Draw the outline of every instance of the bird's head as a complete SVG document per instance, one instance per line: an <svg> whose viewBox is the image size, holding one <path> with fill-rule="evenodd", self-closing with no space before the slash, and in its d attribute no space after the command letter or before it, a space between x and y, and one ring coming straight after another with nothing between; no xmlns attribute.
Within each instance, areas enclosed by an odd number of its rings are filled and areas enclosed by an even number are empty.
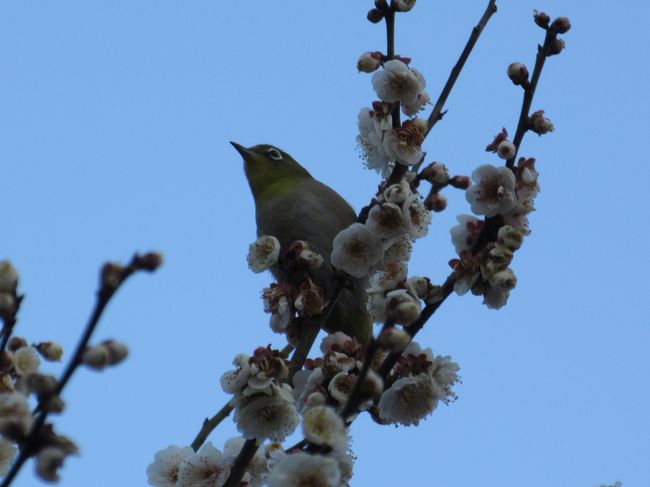
<svg viewBox="0 0 650 487"><path fill-rule="evenodd" d="M244 161L245 172L254 197L257 200L273 196L290 188L297 182L311 177L310 173L305 169L287 153L271 145L262 144L247 148L234 142L230 142L240 154Z"/></svg>

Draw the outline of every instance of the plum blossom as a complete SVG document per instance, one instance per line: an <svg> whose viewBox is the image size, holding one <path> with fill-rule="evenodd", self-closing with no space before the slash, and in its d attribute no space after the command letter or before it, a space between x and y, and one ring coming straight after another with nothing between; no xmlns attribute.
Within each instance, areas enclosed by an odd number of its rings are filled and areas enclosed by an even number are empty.
<svg viewBox="0 0 650 487"><path fill-rule="evenodd" d="M421 238L427 235L428 231L428 227L431 222L431 213L422 202L418 194L414 194L405 201L402 207L403 214L405 223L405 227L410 236L415 239Z"/></svg>
<svg viewBox="0 0 650 487"><path fill-rule="evenodd" d="M479 167L473 171L472 176L474 184L467 189L466 194L466 199L471 205L472 211L476 214L491 217L495 216L499 214L504 215L513 210L517 203L517 198L515 192L515 177L512 171L506 167L497 167L485 164Z"/></svg>
<svg viewBox="0 0 650 487"><path fill-rule="evenodd" d="M191 447L181 447L172 445L167 448L156 453L154 458L154 462L147 467L148 484L157 487L175 487L177 484L180 466L190 459L194 453Z"/></svg>
<svg viewBox="0 0 650 487"><path fill-rule="evenodd" d="M403 218L401 209L397 204L386 202L375 205L370 209L366 223L367 227L378 237L384 239L393 237L403 232L404 228Z"/></svg>
<svg viewBox="0 0 650 487"><path fill-rule="evenodd" d="M359 134L357 137L357 141L367 168L375 170L380 173L385 177L388 173L390 168L389 161L390 160L384 149L383 142L383 135L382 131L377 129L372 113L372 109L365 107L360 110L358 117Z"/></svg>
<svg viewBox="0 0 650 487"><path fill-rule="evenodd" d="M259 238L249 246L249 252L247 258L249 267L254 273L259 273L272 267L278 260L280 249L280 244L276 237L264 235Z"/></svg>
<svg viewBox="0 0 650 487"><path fill-rule="evenodd" d="M268 487L304 487L308 486L321 487L339 487L341 479L341 474L338 463L335 459L321 455L312 455L302 452L298 452L287 456L278 462L269 475L268 482Z"/></svg>
<svg viewBox="0 0 650 487"><path fill-rule="evenodd" d="M382 247L381 240L373 234L367 226L360 223L354 223L347 228L341 231L335 238L333 242L333 250L331 256L331 262L334 267L345 271L355 277L363 277L369 273L371 269L378 263L382 256Z"/></svg>
<svg viewBox="0 0 650 487"><path fill-rule="evenodd" d="M424 138L423 134L416 124L408 124L408 120L402 127L394 128L385 131L383 138L383 145L385 152L390 159L404 165L411 165L418 164L424 156L421 147Z"/></svg>
<svg viewBox="0 0 650 487"><path fill-rule="evenodd" d="M431 375L424 373L415 376L402 378L398 380L388 389L383 393L379 402L379 417L392 423L417 426L420 420L426 418L435 409L442 394L437 383Z"/></svg>
<svg viewBox="0 0 650 487"><path fill-rule="evenodd" d="M180 465L176 487L218 487L223 486L228 478L230 471L230 464L219 449L215 448L209 441L196 453Z"/></svg>
<svg viewBox="0 0 650 487"><path fill-rule="evenodd" d="M249 398L236 396L237 405L234 416L238 431L247 439L257 438L259 440L268 439L281 442L295 430L301 420L296 409L290 386L285 383L281 386L271 385L271 395L257 394Z"/></svg>
<svg viewBox="0 0 650 487"><path fill-rule="evenodd" d="M385 102L400 102L408 105L412 105L416 102L418 94L423 91L426 85L425 79L416 71L410 69L403 61L393 59L384 63L384 69L374 73L372 79L373 87L380 99Z"/></svg>
<svg viewBox="0 0 650 487"><path fill-rule="evenodd" d="M306 439L314 444L328 446L336 450L343 451L347 448L348 441L346 428L342 419L332 407L326 406L316 406L310 408L304 412L303 419L303 431Z"/></svg>

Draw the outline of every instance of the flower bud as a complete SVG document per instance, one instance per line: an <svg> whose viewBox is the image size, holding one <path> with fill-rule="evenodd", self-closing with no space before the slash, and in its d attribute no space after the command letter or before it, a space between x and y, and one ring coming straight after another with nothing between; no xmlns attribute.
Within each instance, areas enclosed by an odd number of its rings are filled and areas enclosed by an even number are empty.
<svg viewBox="0 0 650 487"><path fill-rule="evenodd" d="M435 212L440 212L446 209L448 202L446 196L440 193L435 193L430 196L427 200L426 205L429 209Z"/></svg>
<svg viewBox="0 0 650 487"><path fill-rule="evenodd" d="M141 256L137 255L134 260L135 266L139 269L147 271L152 272L156 270L162 265L163 261L162 254L155 252L150 252L146 254Z"/></svg>
<svg viewBox="0 0 650 487"><path fill-rule="evenodd" d="M40 365L40 358L34 347L27 346L17 349L14 353L14 371L20 376L26 376L37 371Z"/></svg>
<svg viewBox="0 0 650 487"><path fill-rule="evenodd" d="M571 27L570 20L566 17L558 17L552 22L550 26L550 30L558 34L563 34L569 31Z"/></svg>
<svg viewBox="0 0 650 487"><path fill-rule="evenodd" d="M5 318L9 317L13 315L16 309L16 301L13 295L7 292L0 292L0 318Z"/></svg>
<svg viewBox="0 0 650 487"><path fill-rule="evenodd" d="M497 237L499 243L503 245L513 251L517 250L520 248L523 241L523 234L511 226L509 225L504 225L499 229Z"/></svg>
<svg viewBox="0 0 650 487"><path fill-rule="evenodd" d="M549 56L556 55L560 53L564 49L566 45L564 40L555 38L552 43L550 43L546 52L546 55Z"/></svg>
<svg viewBox="0 0 650 487"><path fill-rule="evenodd" d="M103 342L102 341L101 346L105 347L108 353L108 365L115 365L121 362L126 358L128 354L128 350L127 346L119 342L112 340L107 340Z"/></svg>
<svg viewBox="0 0 650 487"><path fill-rule="evenodd" d="M394 0L393 5L396 11L402 12L406 12L411 10L414 6L416 2L416 0Z"/></svg>
<svg viewBox="0 0 650 487"><path fill-rule="evenodd" d="M539 110L531 115L529 119L529 128L536 133L540 135L545 134L554 130L554 126L550 119L546 118L543 110Z"/></svg>
<svg viewBox="0 0 650 487"><path fill-rule="evenodd" d="M14 352L20 348L29 346L27 340L21 337L15 336L9 340L9 341L7 345L8 350L12 352Z"/></svg>
<svg viewBox="0 0 650 487"><path fill-rule="evenodd" d="M406 332L400 329L394 327L390 327L383 331L378 338L379 343L382 348L394 353L400 353L407 347L411 340L411 336Z"/></svg>
<svg viewBox="0 0 650 487"><path fill-rule="evenodd" d="M540 27L544 29L548 29L549 28L550 16L543 12L540 12L536 10L534 10L534 20L536 24Z"/></svg>
<svg viewBox="0 0 650 487"><path fill-rule="evenodd" d="M42 342L34 346L37 350L45 360L50 361L59 362L63 354L63 349L61 345L56 342L50 341L46 342Z"/></svg>
<svg viewBox="0 0 650 487"><path fill-rule="evenodd" d="M97 370L101 370L106 367L109 362L109 352L107 348L102 345L95 346L89 347L83 352L82 357L82 363L93 369Z"/></svg>
<svg viewBox="0 0 650 487"><path fill-rule="evenodd" d="M18 284L18 280L19 276L17 271L9 260L0 261L0 292L15 293Z"/></svg>
<svg viewBox="0 0 650 487"><path fill-rule="evenodd" d="M322 256L316 252L310 249L303 249L298 255L298 259L297 259L301 266L307 269L314 269L318 268L322 265L324 260Z"/></svg>
<svg viewBox="0 0 650 487"><path fill-rule="evenodd" d="M54 376L38 373L33 373L28 376L26 381L29 388L39 396L52 394L56 389L58 385L58 381Z"/></svg>
<svg viewBox="0 0 650 487"><path fill-rule="evenodd" d="M496 153L502 159L507 160L515 157L516 153L516 147L512 142L508 140L504 140L498 145Z"/></svg>
<svg viewBox="0 0 650 487"><path fill-rule="evenodd" d="M461 176L457 175L449 179L449 184L455 188L464 190L468 189L471 185L471 180L469 176Z"/></svg>
<svg viewBox="0 0 650 487"><path fill-rule="evenodd" d="M501 291L509 291L515 288L517 281L516 275L514 273L509 267L496 273L490 277L489 282L490 286L495 289Z"/></svg>
<svg viewBox="0 0 650 487"><path fill-rule="evenodd" d="M364 52L360 57L357 62L357 68L359 72L371 73L377 70L381 65L381 53L377 52Z"/></svg>
<svg viewBox="0 0 650 487"><path fill-rule="evenodd" d="M384 17L384 15L382 11L378 9L374 8L368 11L367 18L371 23L379 23Z"/></svg>
<svg viewBox="0 0 650 487"><path fill-rule="evenodd" d="M422 170L420 174L420 178L434 184L434 183L441 186L448 184L449 180L449 173L448 169L446 165L438 162L435 162L430 164Z"/></svg>
<svg viewBox="0 0 650 487"><path fill-rule="evenodd" d="M523 64L519 62L515 62L510 64L507 71L508 76L512 82L516 85L520 85L528 80L529 74L527 67Z"/></svg>
<svg viewBox="0 0 650 487"><path fill-rule="evenodd" d="M36 474L41 479L48 482L58 482L60 478L58 471L62 467L67 454L65 451L57 447L49 447L49 446L41 450L36 457Z"/></svg>

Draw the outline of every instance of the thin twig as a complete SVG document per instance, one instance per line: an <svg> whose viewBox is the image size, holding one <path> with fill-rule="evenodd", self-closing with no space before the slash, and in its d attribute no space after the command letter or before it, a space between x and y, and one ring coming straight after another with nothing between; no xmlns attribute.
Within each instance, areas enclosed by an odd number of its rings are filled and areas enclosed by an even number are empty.
<svg viewBox="0 0 650 487"><path fill-rule="evenodd" d="M548 57L547 53L551 42L555 41L556 35L547 29L543 47L539 45L534 70L530 82L525 88L521 110L515 135L513 141L515 148L515 152L514 156L506 161L506 166L512 170L519 150L519 147L528 128L528 122L530 109L546 58Z"/></svg>
<svg viewBox="0 0 650 487"><path fill-rule="evenodd" d="M230 415L234 408L229 401L211 418L206 418L203 423L202 427L191 444L192 449L196 452L203 444L212 431L225 419Z"/></svg>
<svg viewBox="0 0 650 487"><path fill-rule="evenodd" d="M486 9L478 24L473 29L467 43L454 67L452 69L449 77L427 121L428 128L425 136L426 137L433 127L444 115L442 110L452 90L454 85L458 78L473 48L492 15L497 11L496 0L490 0Z"/></svg>
<svg viewBox="0 0 650 487"><path fill-rule="evenodd" d="M95 329L108 303L112 297L125 281L135 272L140 270L153 271L160 265L161 259L158 254L150 253L143 256L135 255L128 266L123 267L108 263L102 269L100 285L95 306L75 351L59 381L52 396L59 396L65 386L82 361L82 356ZM20 453L0 485L0 487L8 487L16 476L27 459L37 452L39 436L50 411L39 406L37 410L37 415L26 439L21 448Z"/></svg>
<svg viewBox="0 0 650 487"><path fill-rule="evenodd" d="M10 338L14 328L17 321L17 315L22 301L25 295L17 295L14 290L13 296L14 302L14 308L9 316L3 320L2 335L0 343L0 353L5 350L7 344Z"/></svg>
<svg viewBox="0 0 650 487"><path fill-rule="evenodd" d="M424 135L425 139L430 132L434 125L441 120L446 112L442 111L447 100L473 48L492 15L497 11L496 0L490 0L487 7L478 24L474 27L468 40L458 60L452 69L448 79L427 121L427 131ZM407 172L407 166L400 164L396 164L387 182L388 186L398 183Z"/></svg>
<svg viewBox="0 0 650 487"><path fill-rule="evenodd" d="M241 481L251 460L253 459L258 448L257 443L255 439L247 439L232 466L229 478L223 487L239 487Z"/></svg>

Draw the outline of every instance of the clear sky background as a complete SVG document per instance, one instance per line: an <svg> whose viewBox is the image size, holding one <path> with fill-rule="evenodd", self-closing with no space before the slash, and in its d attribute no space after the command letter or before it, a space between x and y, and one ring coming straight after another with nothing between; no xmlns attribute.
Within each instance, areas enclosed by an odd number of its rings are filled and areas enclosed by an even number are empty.
<svg viewBox="0 0 650 487"><path fill-rule="evenodd" d="M373 195L379 176L364 169L355 152L357 112L374 99L369 76L355 72L356 59L364 50L385 50L384 25L371 25L364 17L372 2L241 2L116 0L0 3L0 194L2 198L0 258L10 258L21 271L21 288L26 294L17 332L31 341L59 340L70 354L93 304L99 266L106 258L126 262L134 251L160 250L166 264L156 275L137 275L115 296L95 337L124 340L132 351L127 363L103 373L80 370L64 393L68 407L55 426L78 443L82 455L66 462L63 486L145 485L145 470L156 451L172 444L189 445L204 417L213 414L227 399L218 382L235 354L269 343L282 347L282 338L269 330L259 294L272 277L250 273L244 256L255 235L253 206L239 156L227 142L272 143L286 150L359 209ZM469 174L476 165L500 162L483 148L504 125L513 134L522 94L504 75L509 62L523 61L532 69L536 47L544 33L532 23L533 8L572 18L566 52L548 60L533 108L546 110L557 131L544 137L527 136L520 153L537 158L543 187L531 220L533 232L512 264L520 280L508 306L496 313L481 305L480 298L452 296L417 338L420 343L459 361L463 379L456 404L440 408L418 428L380 427L363 417L353 425L353 448L357 456L353 485L591 487L620 479L625 487L650 486L650 353L650 321L648 317L648 89L647 24L650 8L644 1L502 0L448 102L449 113L426 140L427 159L445 162L454 174ZM398 16L396 46L426 77L434 100L488 1L422 2L409 14ZM418 243L410 271L442 283L454 254L448 232L458 214L470 210L461 191L448 191L449 209L435 217L428 237ZM236 431L229 420L211 438L218 447ZM38 486L30 463L15 483L19 486Z"/></svg>

